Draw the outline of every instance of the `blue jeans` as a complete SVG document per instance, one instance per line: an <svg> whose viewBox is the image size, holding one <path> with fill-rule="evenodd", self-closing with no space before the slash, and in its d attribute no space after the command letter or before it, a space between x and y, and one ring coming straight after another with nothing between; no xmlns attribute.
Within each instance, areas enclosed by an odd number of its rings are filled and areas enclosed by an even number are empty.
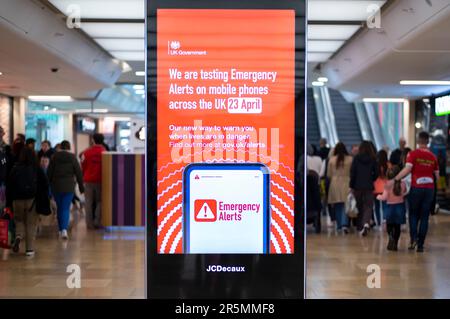
<svg viewBox="0 0 450 319"><path fill-rule="evenodd" d="M338 230L342 228L343 227L348 227L349 223L348 217L345 211L345 204L343 203L335 203L333 208L335 215L337 227Z"/></svg>
<svg viewBox="0 0 450 319"><path fill-rule="evenodd" d="M68 229L70 217L70 207L72 200L74 196L74 193L68 193L54 192L53 194L57 207L57 216L59 228L60 231Z"/></svg>
<svg viewBox="0 0 450 319"><path fill-rule="evenodd" d="M432 204L434 195L434 189L424 188L411 188L408 198L409 204L409 220L410 234L411 242L416 241L418 246L423 247L428 228L428 220L431 209Z"/></svg>

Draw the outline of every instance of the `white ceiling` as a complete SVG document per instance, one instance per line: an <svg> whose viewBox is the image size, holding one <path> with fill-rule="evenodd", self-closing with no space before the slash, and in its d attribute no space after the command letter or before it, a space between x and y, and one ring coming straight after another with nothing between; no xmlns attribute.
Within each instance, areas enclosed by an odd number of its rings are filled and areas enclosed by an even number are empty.
<svg viewBox="0 0 450 319"><path fill-rule="evenodd" d="M79 6L82 20L81 28L101 46L115 57L128 62L141 62L143 68L145 56L144 39L145 35L144 24L144 0L47 0L64 14L70 14L74 4ZM387 0L308 0L308 18L310 22L308 29L308 58L310 69L315 67L319 63L327 61L357 31L370 15L368 9L370 5L382 6ZM134 72L121 77L118 82L125 82L131 80L143 84L143 79L134 76Z"/></svg>
<svg viewBox="0 0 450 319"><path fill-rule="evenodd" d="M390 97L414 99L450 91L450 85L400 85L401 80L429 80L439 81L450 80L450 1L446 0L419 1L405 0L396 0L382 13L382 29L366 29L361 32L331 59L322 66L322 71L329 79L328 86L342 91L351 93L352 99L359 100L366 97L377 98Z"/></svg>

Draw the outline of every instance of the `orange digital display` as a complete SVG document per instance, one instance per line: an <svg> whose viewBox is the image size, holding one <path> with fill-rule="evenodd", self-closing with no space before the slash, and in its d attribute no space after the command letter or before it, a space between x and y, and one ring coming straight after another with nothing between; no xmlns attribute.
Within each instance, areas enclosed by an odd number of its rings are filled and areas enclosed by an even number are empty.
<svg viewBox="0 0 450 319"><path fill-rule="evenodd" d="M192 210L191 223L197 223L204 229L217 226L220 214L241 217L228 221L226 236L233 236L233 223L245 223L245 217L263 211L262 205L267 205L269 217L269 253L294 253L294 215L295 81L295 10L157 9L157 149L158 223L157 248L159 253L185 253L183 237L187 226L184 222L187 207ZM231 198L203 197L201 193L191 199L184 198L184 188L187 182L183 180L183 171L190 163L223 163L232 164L259 163L264 165L270 174L268 196L253 197L231 204L220 204ZM258 178L249 173L241 186L237 184L212 184L212 188L223 189L229 197L233 197L233 191L242 193L251 190L251 178ZM252 228L252 222L248 221L248 235L262 230ZM213 238L221 238L216 230ZM261 193L264 186L261 180ZM240 189L245 184L247 189ZM255 223L260 223L255 216Z"/></svg>

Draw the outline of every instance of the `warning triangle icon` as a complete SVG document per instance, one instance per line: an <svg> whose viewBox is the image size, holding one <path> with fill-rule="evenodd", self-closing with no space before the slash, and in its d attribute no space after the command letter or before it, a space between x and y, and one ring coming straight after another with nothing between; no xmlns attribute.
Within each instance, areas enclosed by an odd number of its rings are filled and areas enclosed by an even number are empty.
<svg viewBox="0 0 450 319"><path fill-rule="evenodd" d="M208 219L215 219L215 215L212 211L207 202L205 202L202 206L200 210L198 212L196 218L197 220Z"/></svg>

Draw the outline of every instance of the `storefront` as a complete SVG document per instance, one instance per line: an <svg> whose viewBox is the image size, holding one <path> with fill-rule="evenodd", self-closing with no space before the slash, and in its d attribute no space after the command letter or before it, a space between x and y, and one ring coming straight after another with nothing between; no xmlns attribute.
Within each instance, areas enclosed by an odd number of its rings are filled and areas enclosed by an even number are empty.
<svg viewBox="0 0 450 319"><path fill-rule="evenodd" d="M47 140L51 142L52 147L63 140L68 140L72 143L72 114L58 110L49 106L33 102L29 102L26 108L25 121L25 134L27 138L32 138L36 139L36 148L39 149L42 141Z"/></svg>

